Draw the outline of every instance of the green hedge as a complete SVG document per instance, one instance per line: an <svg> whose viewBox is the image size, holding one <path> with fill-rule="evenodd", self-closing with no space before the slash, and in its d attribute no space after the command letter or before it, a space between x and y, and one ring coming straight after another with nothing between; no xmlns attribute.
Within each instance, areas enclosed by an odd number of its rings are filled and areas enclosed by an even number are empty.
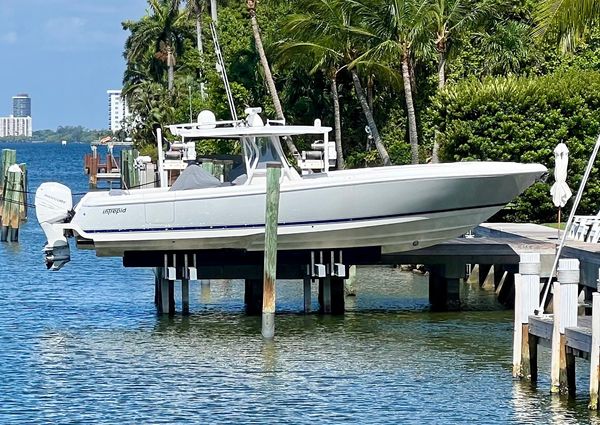
<svg viewBox="0 0 600 425"><path fill-rule="evenodd" d="M500 77L481 80L471 79L449 87L436 96L426 116L429 139L438 129L441 146L442 161L484 160L530 162L538 162L547 166L551 173L546 183L537 183L516 200L503 213L503 219L519 221L550 222L556 220L556 209L550 200L549 189L553 182L554 148L561 141L568 146L570 153L568 184L576 192L600 129L600 72L571 70L557 74L533 78ZM577 214L596 214L600 208L600 185L598 169L594 168ZM568 212L572 203L572 199L564 209Z"/></svg>

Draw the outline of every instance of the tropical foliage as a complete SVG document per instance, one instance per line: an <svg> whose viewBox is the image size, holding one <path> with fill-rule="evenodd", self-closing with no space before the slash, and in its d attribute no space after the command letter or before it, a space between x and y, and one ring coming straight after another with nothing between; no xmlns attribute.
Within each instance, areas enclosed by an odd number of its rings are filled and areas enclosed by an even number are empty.
<svg viewBox="0 0 600 425"><path fill-rule="evenodd" d="M306 124L317 118L334 127L340 168L436 161L456 160L489 159L541 162L551 167L553 145L562 140L571 148L574 186L598 126L595 113L598 107L596 74L600 68L600 31L596 29L600 0L300 0L292 2L280 0L219 0L217 30L238 116L249 106L260 106L269 118L283 117L290 123ZM124 76L124 91L136 119L126 125L136 144L154 146L154 128L163 124L193 120L202 109L212 109L219 118L229 119L228 102L215 59L208 0L148 0L147 14L139 20L122 23L129 36L123 52L128 64ZM547 192L549 184L540 184L514 205L511 218L547 220L552 213ZM217 144L202 148L222 154L227 148ZM584 207L591 211L600 207L590 197ZM569 54L564 55L559 47L569 45ZM303 150L303 139L293 141ZM539 201L542 208L527 208Z"/></svg>

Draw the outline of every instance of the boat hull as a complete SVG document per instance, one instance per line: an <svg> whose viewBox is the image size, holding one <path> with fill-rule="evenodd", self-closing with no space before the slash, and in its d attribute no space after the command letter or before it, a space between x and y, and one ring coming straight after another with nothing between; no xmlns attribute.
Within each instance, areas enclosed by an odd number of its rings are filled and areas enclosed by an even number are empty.
<svg viewBox="0 0 600 425"><path fill-rule="evenodd" d="M362 247L380 246L383 252L398 252L430 246L462 234L489 218L530 185L547 170L538 164L490 163L458 163L454 164L391 167L333 172L329 176L282 182L281 189L277 248L285 250ZM265 184L179 191L136 190L116 196L100 193L86 195L76 208L76 215L65 227L72 230L83 243L96 250L98 256L123 256L124 251L230 249L261 251L264 247Z"/></svg>

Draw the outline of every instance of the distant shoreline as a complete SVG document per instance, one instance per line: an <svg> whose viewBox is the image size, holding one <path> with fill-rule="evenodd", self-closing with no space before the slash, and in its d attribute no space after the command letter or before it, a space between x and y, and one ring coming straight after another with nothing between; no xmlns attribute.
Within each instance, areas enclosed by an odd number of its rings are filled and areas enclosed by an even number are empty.
<svg viewBox="0 0 600 425"><path fill-rule="evenodd" d="M63 140L69 143L88 143L99 140L102 138L113 133L109 130L93 130L87 129L81 126L60 126L55 130L46 129L34 131L32 137L24 137L20 136L16 137L4 137L0 138L0 141L5 142L62 142Z"/></svg>

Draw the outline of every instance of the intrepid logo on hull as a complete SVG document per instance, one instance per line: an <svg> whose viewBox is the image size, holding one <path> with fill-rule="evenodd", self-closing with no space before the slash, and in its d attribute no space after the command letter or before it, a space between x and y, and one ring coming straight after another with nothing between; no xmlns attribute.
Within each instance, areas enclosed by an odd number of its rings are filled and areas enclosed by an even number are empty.
<svg viewBox="0 0 600 425"><path fill-rule="evenodd" d="M107 208L102 211L102 214L110 215L113 214L119 214L126 213L127 209L128 208Z"/></svg>

